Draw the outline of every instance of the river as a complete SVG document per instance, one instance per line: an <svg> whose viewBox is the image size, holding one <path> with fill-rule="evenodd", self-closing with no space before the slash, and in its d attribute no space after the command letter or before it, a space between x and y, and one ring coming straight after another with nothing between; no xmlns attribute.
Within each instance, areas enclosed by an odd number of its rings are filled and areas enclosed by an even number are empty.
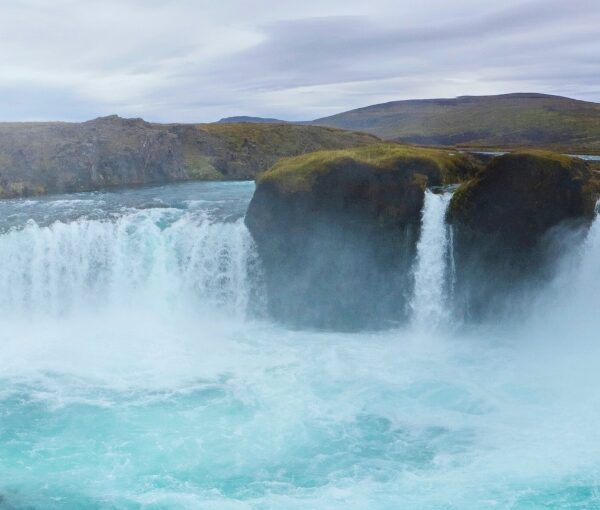
<svg viewBox="0 0 600 510"><path fill-rule="evenodd" d="M187 183L159 187L0 201L0 509L162 509L166 508L295 510L501 509L592 508L600 507L600 382L599 359L600 221L558 262L556 277L531 299L527 313L492 324L459 324L452 318L452 236L443 219L449 196L427 194L411 304L413 319L404 327L376 332L346 333L289 329L268 319L260 261L242 219L254 189L253 183Z"/></svg>

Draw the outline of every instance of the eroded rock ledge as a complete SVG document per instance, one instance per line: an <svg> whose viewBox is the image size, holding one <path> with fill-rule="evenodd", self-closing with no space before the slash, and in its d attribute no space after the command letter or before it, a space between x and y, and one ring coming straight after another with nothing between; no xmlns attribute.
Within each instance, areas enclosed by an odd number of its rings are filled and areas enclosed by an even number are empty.
<svg viewBox="0 0 600 510"><path fill-rule="evenodd" d="M406 303L411 291L411 268L426 187L455 183L474 176L481 165L468 155L454 152L389 144L371 146L341 151L325 151L283 160L258 178L256 191L246 217L246 222L257 243L265 268L271 314L289 324L352 329L363 326L380 327L388 321L399 321L406 315Z"/></svg>
<svg viewBox="0 0 600 510"><path fill-rule="evenodd" d="M499 312L517 295L524 282L529 285L548 277L549 260L555 253L549 245L549 233L565 224L584 225L592 218L598 187L593 173L583 160L544 152L521 152L494 158L485 166L468 155L449 151L398 145L379 144L342 151L323 151L281 161L258 178L256 191L246 217L246 222L256 242L265 268L270 310L275 318L294 325L353 329L367 327L381 327L406 320L409 314L408 303L413 287L413 271L425 188L461 183L452 199L448 215L454 234L453 252L456 268L452 305L457 315L481 319Z"/></svg>

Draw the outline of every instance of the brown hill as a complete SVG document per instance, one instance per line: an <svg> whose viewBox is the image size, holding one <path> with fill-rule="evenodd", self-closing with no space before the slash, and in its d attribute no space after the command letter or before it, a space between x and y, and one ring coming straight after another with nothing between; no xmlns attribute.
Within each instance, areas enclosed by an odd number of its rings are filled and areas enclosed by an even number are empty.
<svg viewBox="0 0 600 510"><path fill-rule="evenodd" d="M457 145L469 147L494 147L503 148L537 146L551 147L557 150L574 151L582 153L600 153L600 104L544 94L521 93L492 96L466 96L453 99L437 99L398 101L370 106L315 120L311 124L363 131L387 139L427 145Z"/></svg>

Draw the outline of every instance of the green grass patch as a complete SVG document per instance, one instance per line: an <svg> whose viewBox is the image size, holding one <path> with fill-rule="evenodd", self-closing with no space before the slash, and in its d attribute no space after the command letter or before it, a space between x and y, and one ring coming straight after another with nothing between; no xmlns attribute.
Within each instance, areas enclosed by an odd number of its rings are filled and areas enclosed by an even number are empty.
<svg viewBox="0 0 600 510"><path fill-rule="evenodd" d="M318 151L291 158L285 158L276 163L273 167L259 176L257 180L258 184L271 182L284 192L296 192L309 191L318 176L333 170L348 168L352 166L365 166L381 172L405 172L408 178L419 180L419 184L426 184L427 172L420 172L424 169L433 169L438 173L442 184L455 183L473 175L479 168L477 162L468 155L451 151L395 144L383 144L383 143L341 150Z"/></svg>

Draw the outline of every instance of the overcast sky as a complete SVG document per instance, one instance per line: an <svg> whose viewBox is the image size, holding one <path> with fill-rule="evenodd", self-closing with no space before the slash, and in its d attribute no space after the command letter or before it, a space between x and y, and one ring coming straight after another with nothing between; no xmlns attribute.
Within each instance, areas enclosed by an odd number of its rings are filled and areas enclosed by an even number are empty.
<svg viewBox="0 0 600 510"><path fill-rule="evenodd" d="M84 120L113 113L156 121L175 122L213 121L229 115L259 115L294 120L315 118L358 107L390 100L531 91L563 95L600 102L600 0L124 0L0 0L0 120Z"/></svg>

